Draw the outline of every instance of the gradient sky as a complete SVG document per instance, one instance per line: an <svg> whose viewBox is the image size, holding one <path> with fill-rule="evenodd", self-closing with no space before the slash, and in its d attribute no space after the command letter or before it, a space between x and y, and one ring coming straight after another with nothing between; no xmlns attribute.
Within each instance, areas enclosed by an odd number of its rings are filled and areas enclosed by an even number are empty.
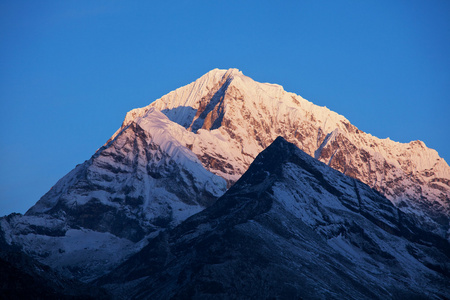
<svg viewBox="0 0 450 300"><path fill-rule="evenodd" d="M0 1L0 110L1 114L0 153L0 216L14 212L24 213L63 176L78 164L88 159L119 127L127 111L147 105L168 92L193 81L213 68L237 68L256 81L276 83L316 104L327 107L343 115L360 129L378 137L403 142L420 139L429 147L436 149L445 160L450 162L450 1L358 1L110 1L27 1Z"/></svg>

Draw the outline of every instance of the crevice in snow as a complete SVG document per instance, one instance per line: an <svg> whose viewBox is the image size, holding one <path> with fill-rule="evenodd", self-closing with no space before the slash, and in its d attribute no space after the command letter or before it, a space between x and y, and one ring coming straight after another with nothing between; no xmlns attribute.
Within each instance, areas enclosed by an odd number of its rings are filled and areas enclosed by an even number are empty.
<svg viewBox="0 0 450 300"><path fill-rule="evenodd" d="M333 141L339 133L339 129L337 128L327 135L322 143L319 147L314 153L314 157L315 159L319 159L321 156L322 151L327 145L329 143ZM330 161L331 163L331 158Z"/></svg>
<svg viewBox="0 0 450 300"><path fill-rule="evenodd" d="M331 156L329 160L327 165L330 166L331 166L332 161L335 155L339 150L340 149L336 149L332 155Z"/></svg>

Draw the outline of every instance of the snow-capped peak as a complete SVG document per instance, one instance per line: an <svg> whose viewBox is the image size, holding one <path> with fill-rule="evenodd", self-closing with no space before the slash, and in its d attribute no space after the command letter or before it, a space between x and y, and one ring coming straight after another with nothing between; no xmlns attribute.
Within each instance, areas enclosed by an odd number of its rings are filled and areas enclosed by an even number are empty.
<svg viewBox="0 0 450 300"><path fill-rule="evenodd" d="M190 84L175 90L143 108L133 110L127 114L124 125L137 118L144 117L145 113L152 107L162 112L173 122L178 123L194 136L184 143L189 146L208 170L226 179L230 185L240 177L256 156L280 135L297 146L305 152L347 175L357 178L375 188L395 203L412 212L428 207L447 219L450 212L450 168L435 150L427 148L422 142L400 143L387 139L380 139L358 129L344 117L324 107L318 106L293 93L286 92L281 85L256 82L236 69L223 70L214 69Z"/></svg>

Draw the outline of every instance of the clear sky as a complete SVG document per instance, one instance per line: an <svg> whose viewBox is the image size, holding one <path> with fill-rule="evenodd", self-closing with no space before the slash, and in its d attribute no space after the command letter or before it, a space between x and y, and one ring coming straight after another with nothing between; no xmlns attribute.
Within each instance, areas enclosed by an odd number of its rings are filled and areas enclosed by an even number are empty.
<svg viewBox="0 0 450 300"><path fill-rule="evenodd" d="M0 171L0 216L14 212L23 213L77 164L87 160L119 127L127 111L147 105L168 92L193 81L213 68L237 68L256 81L276 83L316 104L327 107L343 115L360 129L378 137L403 142L420 139L450 162L450 0L421 1L381 0L325 1L108 1L44 1L0 0Z"/></svg>

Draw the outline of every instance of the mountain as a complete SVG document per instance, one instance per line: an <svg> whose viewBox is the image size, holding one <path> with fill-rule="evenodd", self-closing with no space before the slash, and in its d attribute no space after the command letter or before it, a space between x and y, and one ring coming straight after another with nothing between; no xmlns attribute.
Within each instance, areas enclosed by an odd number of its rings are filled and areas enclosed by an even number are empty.
<svg viewBox="0 0 450 300"><path fill-rule="evenodd" d="M257 157L248 170L215 204L188 219L173 229L162 232L145 247L109 274L96 282L120 298L135 299L303 299L367 299L444 298L450 296L450 244L443 238L423 231L412 223L410 219L383 196L358 180L347 176L314 159L280 137Z"/></svg>
<svg viewBox="0 0 450 300"><path fill-rule="evenodd" d="M405 144L395 142L389 139L379 139L358 129L342 116L324 107L317 106L297 95L284 91L280 85L256 82L236 69L222 70L215 69L188 85L173 91L145 107L132 110L126 115L122 128L118 130L117 135L136 118L144 116L150 109L154 108L162 112L172 121L179 124L195 135L186 134L189 138L181 139L180 143L194 152L205 168L227 180L229 187L238 180L258 154L280 136L293 143L308 154L349 176L358 179L379 191L400 208L415 215L415 221L428 229L450 239L450 168L435 150L427 148L423 142L415 141Z"/></svg>
<svg viewBox="0 0 450 300"><path fill-rule="evenodd" d="M102 232L107 231L119 237L123 237L135 241L142 239L146 233L171 224L177 224L189 216L207 206L225 192L226 185L223 179L205 170L195 155L179 143L179 139L184 133L184 128L168 120L161 112L151 109L142 117L137 118L103 147L98 150L92 158L76 168L61 180L25 214L31 216L43 214L58 216L64 211L64 216L78 226ZM80 214L87 204L91 213L96 215L95 222L89 214L80 219Z"/></svg>
<svg viewBox="0 0 450 300"><path fill-rule="evenodd" d="M226 184L225 180L207 171L191 151L180 145L177 138L186 131L180 126L170 121L159 111L149 110L145 116L138 118L131 123L118 135L97 151L91 159L78 166L59 181L23 216L17 214L0 220L7 239L12 244L19 245L29 255L69 276L88 281L106 272L145 244L144 238L152 234L157 234L159 230L175 226L188 217L210 205L226 191Z"/></svg>
<svg viewBox="0 0 450 300"><path fill-rule="evenodd" d="M373 187L386 197L423 231L450 240L450 168L435 150L429 149L420 141L403 144L376 138L359 130L343 117L323 107L319 107L294 94L286 92L278 85L256 82L235 69L225 70L215 69L188 85L171 92L147 106L130 111L119 129L90 159L79 165L56 183L25 215L13 214L0 219L0 234L7 244L40 263L49 266L59 274L69 278L89 282L105 275L145 247L149 240L159 235L161 231L171 230L193 215L212 205L245 173L256 156L280 136L291 142L308 154L335 169Z"/></svg>

